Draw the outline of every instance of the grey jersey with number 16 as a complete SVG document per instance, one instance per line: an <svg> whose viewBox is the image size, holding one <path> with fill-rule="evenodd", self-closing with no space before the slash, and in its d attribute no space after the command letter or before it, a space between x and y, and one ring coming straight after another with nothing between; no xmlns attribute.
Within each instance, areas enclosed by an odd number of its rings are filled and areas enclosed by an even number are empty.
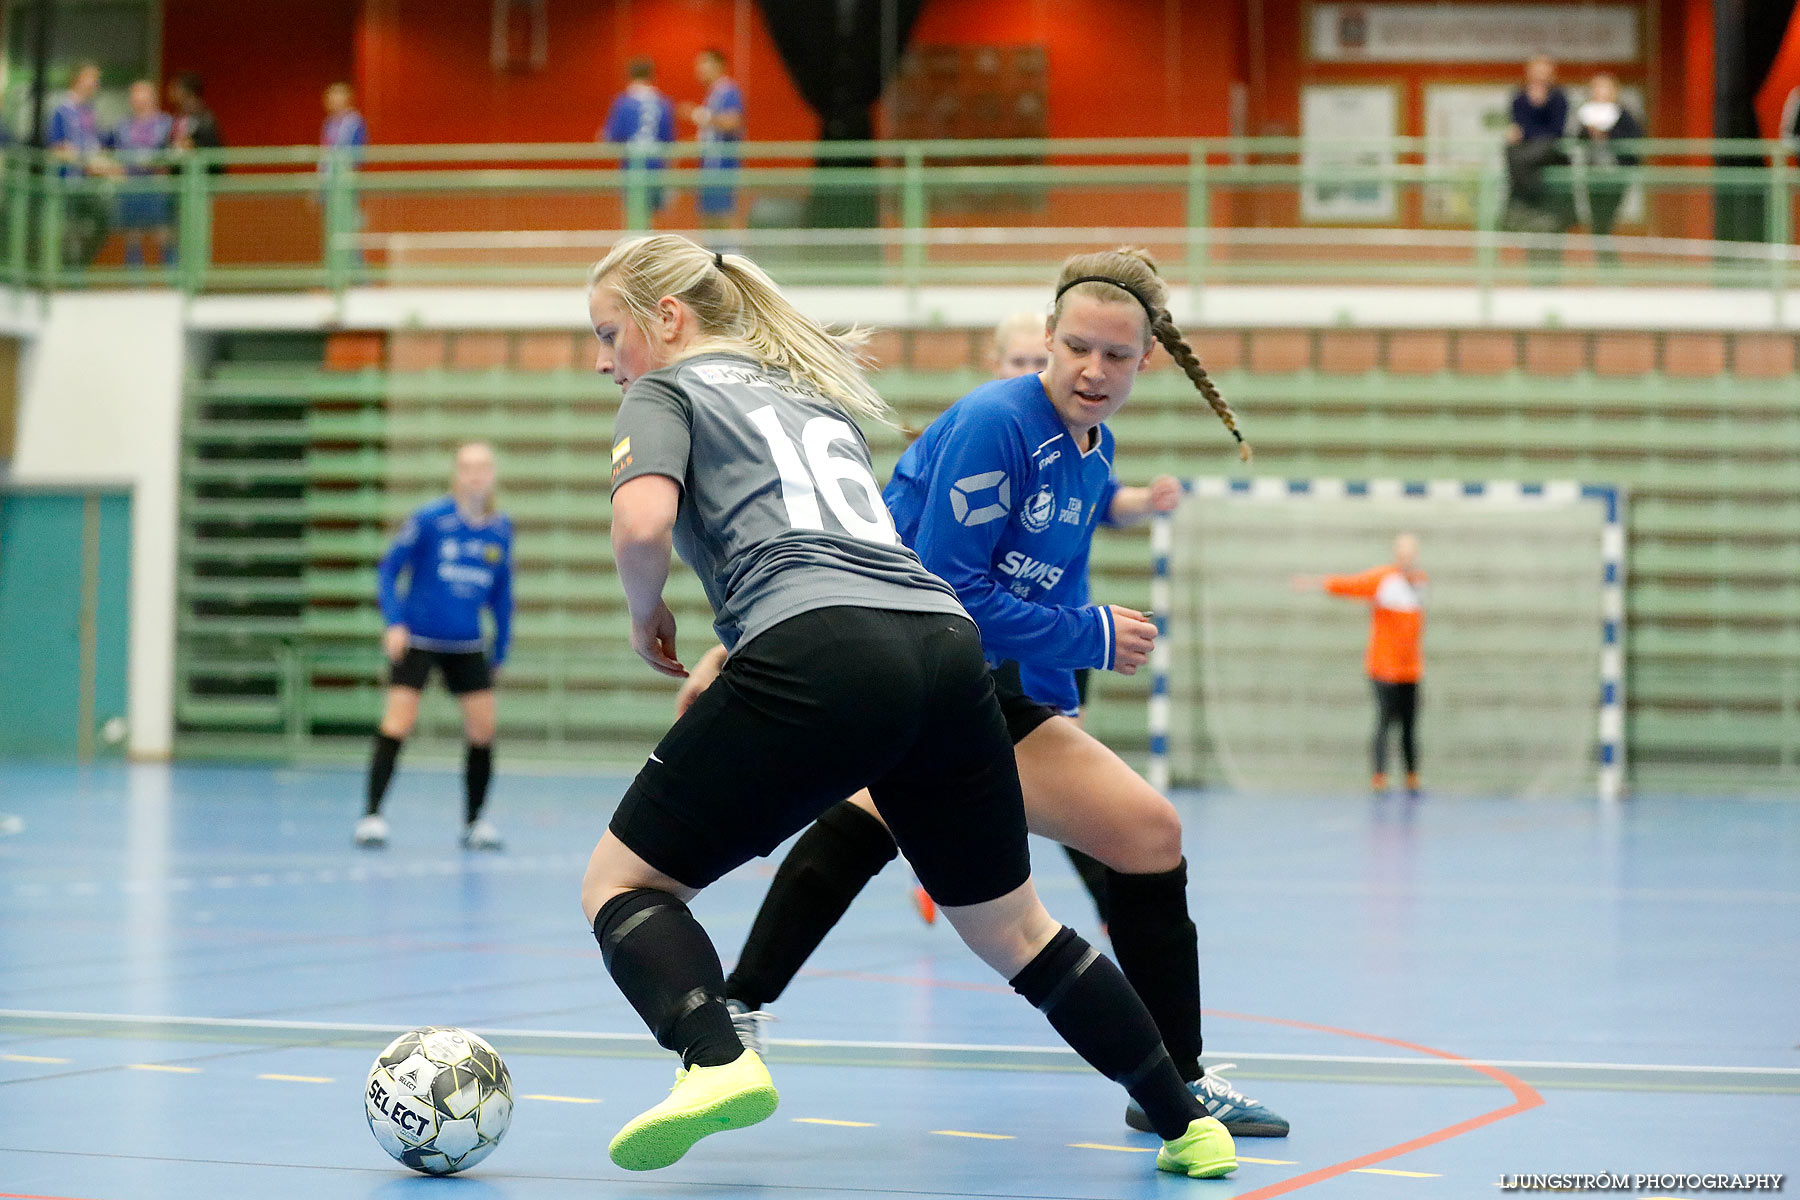
<svg viewBox="0 0 1800 1200"><path fill-rule="evenodd" d="M700 578L714 611L717 636L731 650L782 621L813 609L842 606L966 615L949 586L928 572L898 537L872 473L869 451L861 432L842 410L786 374L737 355L705 353L632 380L615 421L611 488L648 473L679 482L682 492L673 538L676 550Z"/></svg>

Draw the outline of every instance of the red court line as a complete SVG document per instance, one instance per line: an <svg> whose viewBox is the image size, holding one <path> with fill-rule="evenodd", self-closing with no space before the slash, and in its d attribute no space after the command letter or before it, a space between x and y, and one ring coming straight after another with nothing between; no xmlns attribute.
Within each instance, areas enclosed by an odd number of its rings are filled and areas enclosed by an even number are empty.
<svg viewBox="0 0 1800 1200"><path fill-rule="evenodd" d="M44 1196L14 1193L0 1193L0 1200L84 1200L81 1198L50 1196Z"/></svg>
<svg viewBox="0 0 1800 1200"><path fill-rule="evenodd" d="M1206 1009L1209 1015L1309 1030L1383 1044L1457 1063L1494 1080L1509 1090L1515 1099L1511 1104L1406 1141L1238 1195L1237 1200L1264 1200L1296 1191L1316 1183L1410 1153L1543 1105L1544 1099L1534 1088L1502 1069L1425 1045L1348 1029L1294 1020Z"/></svg>

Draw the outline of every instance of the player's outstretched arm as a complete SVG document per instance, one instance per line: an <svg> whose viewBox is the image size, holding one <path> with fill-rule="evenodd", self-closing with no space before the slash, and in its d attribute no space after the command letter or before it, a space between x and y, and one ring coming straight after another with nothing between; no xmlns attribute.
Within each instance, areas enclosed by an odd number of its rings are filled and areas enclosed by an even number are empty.
<svg viewBox="0 0 1800 1200"><path fill-rule="evenodd" d="M417 570L411 570L411 561L419 544L419 525L416 515L407 520L377 565L377 588L378 602L386 626L383 637L383 649L389 660L396 662L406 654L409 632L404 622L404 602L399 589L400 575L406 570L413 579L417 577Z"/></svg>
<svg viewBox="0 0 1800 1200"><path fill-rule="evenodd" d="M634 650L657 672L682 679L689 673L676 657L674 617L663 600L672 550L672 534L680 498L680 487L673 479L660 475L643 475L621 484L612 497L612 543L617 573L624 589L632 624L631 643Z"/></svg>
<svg viewBox="0 0 1800 1200"><path fill-rule="evenodd" d="M1156 477L1148 486L1122 486L1114 492L1107 514L1110 523L1119 526L1130 525L1153 514L1173 511L1181 502L1183 494L1179 480L1169 474Z"/></svg>
<svg viewBox="0 0 1800 1200"><path fill-rule="evenodd" d="M492 655L492 674L496 680L506 660L510 644L513 609L512 552L511 540L509 536L495 569L493 585L487 603L494 620L494 637Z"/></svg>

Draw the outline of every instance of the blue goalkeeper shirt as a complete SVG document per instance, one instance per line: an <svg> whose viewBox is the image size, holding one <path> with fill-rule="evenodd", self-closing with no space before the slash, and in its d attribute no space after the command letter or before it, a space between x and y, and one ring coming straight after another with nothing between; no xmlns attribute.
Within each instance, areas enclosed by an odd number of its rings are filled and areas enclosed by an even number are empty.
<svg viewBox="0 0 1800 1200"><path fill-rule="evenodd" d="M380 608L388 625L405 625L411 646L438 652L480 652L484 647L479 610L488 607L494 618L493 664L503 664L508 648L512 610L512 525L506 516L496 513L477 524L466 521L449 495L417 509L408 519L378 566ZM410 575L404 596L398 591L402 570Z"/></svg>
<svg viewBox="0 0 1800 1200"><path fill-rule="evenodd" d="M1110 669L1116 644L1110 609L1088 603L1088 559L1095 523L1104 519L1118 486L1112 465L1114 438L1102 425L1092 449L1077 447L1035 374L984 384L949 407L902 456L884 493L900 535L932 572L948 582L979 627L989 662L1018 661L1028 695L1068 713L1079 706L1072 671L1082 667Z"/></svg>

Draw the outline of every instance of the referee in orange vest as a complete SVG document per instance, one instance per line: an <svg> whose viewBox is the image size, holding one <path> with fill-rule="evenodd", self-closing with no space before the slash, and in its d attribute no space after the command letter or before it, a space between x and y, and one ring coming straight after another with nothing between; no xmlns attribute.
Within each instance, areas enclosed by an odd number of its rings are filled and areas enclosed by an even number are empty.
<svg viewBox="0 0 1800 1200"><path fill-rule="evenodd" d="M1372 609L1365 667L1372 683L1377 707L1377 718L1372 747L1372 788L1378 794L1387 791L1386 753L1389 727L1398 723L1409 798L1419 797L1415 729L1422 664L1423 596L1427 576L1415 566L1420 543L1413 533L1400 533L1394 541L1392 562L1349 575L1295 576L1292 583L1297 591L1323 590L1329 594L1365 600Z"/></svg>

